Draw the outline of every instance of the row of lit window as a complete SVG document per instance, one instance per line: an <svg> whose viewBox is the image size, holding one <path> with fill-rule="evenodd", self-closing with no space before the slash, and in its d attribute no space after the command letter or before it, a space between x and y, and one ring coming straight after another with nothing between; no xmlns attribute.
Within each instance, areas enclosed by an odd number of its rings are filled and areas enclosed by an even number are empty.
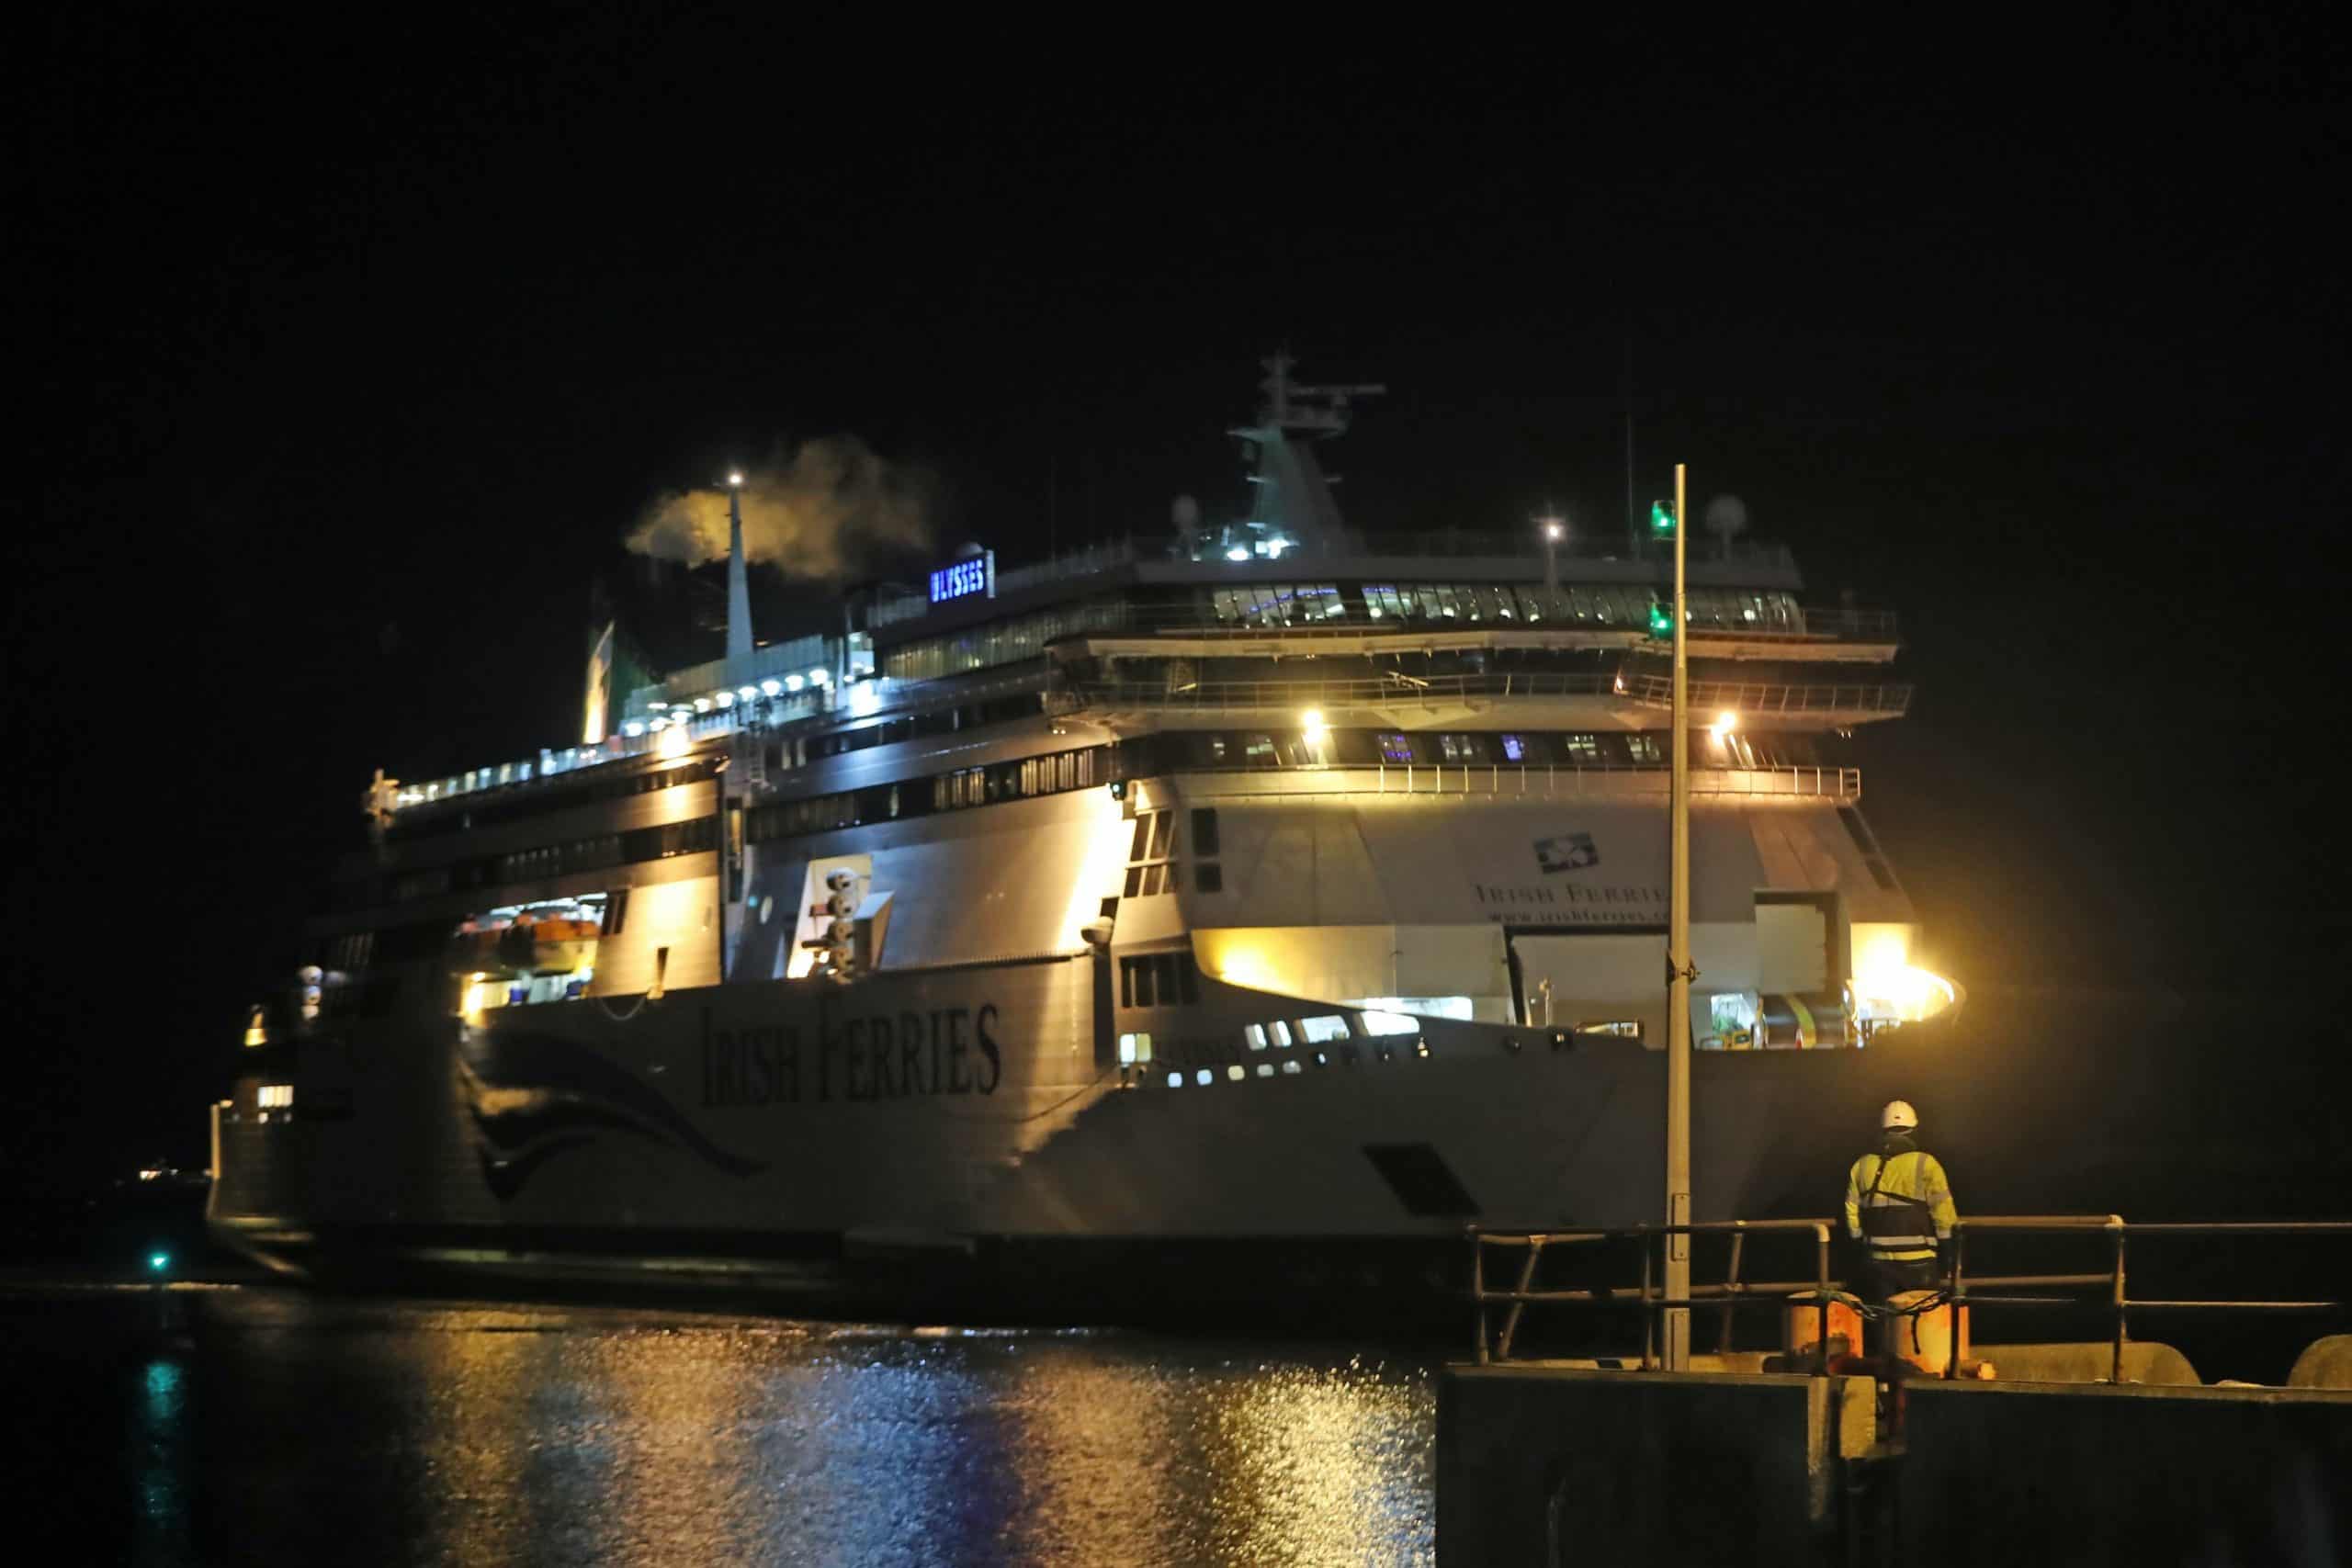
<svg viewBox="0 0 2352 1568"><path fill-rule="evenodd" d="M1114 626L1124 615L1124 607L1114 601L1068 605L1016 616L953 634L917 640L888 651L882 659L882 673L894 680L910 681L934 679L1038 657L1047 641L1080 631Z"/></svg>
<svg viewBox="0 0 2352 1568"><path fill-rule="evenodd" d="M983 805L1001 799L1022 798L1092 787L1096 778L1094 748L1026 759L1019 762L972 767L933 778L933 805L935 811Z"/></svg>
<svg viewBox="0 0 2352 1568"><path fill-rule="evenodd" d="M293 1105L294 1087L290 1084L264 1084L257 1087L256 1107L263 1110L288 1110Z"/></svg>
<svg viewBox="0 0 2352 1568"><path fill-rule="evenodd" d="M1564 584L1555 589L1526 584L1366 583L1360 589L1364 616L1373 621L1437 621L1533 623L1572 621L1632 627L1645 626L1655 591L1647 586ZM1216 589L1211 604L1217 622L1227 625L1305 625L1347 618L1350 601L1336 583L1250 585ZM1752 592L1713 588L1692 588L1687 592L1690 625L1777 631L1803 630L1802 615L1792 596L1785 592Z"/></svg>
<svg viewBox="0 0 2352 1568"><path fill-rule="evenodd" d="M1254 1067L1237 1063L1223 1067L1223 1075L1228 1081L1240 1082L1253 1076L1261 1078L1302 1073L1302 1061L1317 1068L1329 1066L1336 1057L1341 1066L1353 1066L1364 1056L1364 1049L1351 1043L1340 1046L1336 1052L1316 1051L1306 1056L1256 1063ZM1368 1048L1373 1058L1383 1063L1395 1061L1399 1048L1382 1042ZM1192 1082L1205 1088L1217 1080L1217 1068L1203 1067L1193 1070ZM1138 1036L1140 1053L1129 1065L1147 1064L1149 1060L1149 1035ZM1178 1069L1166 1074L1166 1086L1171 1089L1185 1087L1187 1073ZM1431 1054L1425 1041L1416 1039L1410 1052L1417 1059L1428 1059ZM1122 1062L1129 1062L1123 1050Z"/></svg>

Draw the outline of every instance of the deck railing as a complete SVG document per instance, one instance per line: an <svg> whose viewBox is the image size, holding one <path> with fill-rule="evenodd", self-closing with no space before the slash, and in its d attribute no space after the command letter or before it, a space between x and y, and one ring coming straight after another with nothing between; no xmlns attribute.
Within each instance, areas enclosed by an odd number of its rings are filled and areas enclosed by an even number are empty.
<svg viewBox="0 0 2352 1568"><path fill-rule="evenodd" d="M1067 682L1046 694L1046 710L1057 715L1106 709L1299 712L1307 709L1434 707L1560 697L1597 697L1656 709L1671 706L1671 678L1660 674L1513 672L1416 678L1394 672L1377 678L1270 682ZM1909 705L1913 688L1907 683L1828 684L1707 682L1689 682L1688 700L1692 709L1709 715L1726 710L1741 715L1841 714L1871 718L1899 716Z"/></svg>
<svg viewBox="0 0 2352 1568"><path fill-rule="evenodd" d="M1216 781L1197 791L1202 796L1279 794L1286 797L1340 795L1404 795L1461 799L1562 798L1664 795L1670 790L1671 772L1666 764L1639 765L1382 763L1292 766L1213 774ZM1692 795L1702 797L1769 797L1828 799L1849 805L1861 797L1860 768L1805 765L1747 768L1693 765L1690 775ZM1181 764L1168 771L1188 773Z"/></svg>
<svg viewBox="0 0 2352 1568"><path fill-rule="evenodd" d="M1470 613L1458 616L1328 616L1316 613L1323 601L1301 601L1286 613L1254 613L1248 618L1216 619L1193 604L1104 604L1102 619L1074 637L1128 634L1225 639L1274 637L1309 641L1346 637L1511 632L1604 634L1645 646L1653 641L1645 625L1564 614L1544 617ZM1688 627L1693 643L1727 639L1778 641L1795 646L1840 643L1899 643L1898 619L1893 611L1800 607L1789 622L1745 621L1693 604Z"/></svg>

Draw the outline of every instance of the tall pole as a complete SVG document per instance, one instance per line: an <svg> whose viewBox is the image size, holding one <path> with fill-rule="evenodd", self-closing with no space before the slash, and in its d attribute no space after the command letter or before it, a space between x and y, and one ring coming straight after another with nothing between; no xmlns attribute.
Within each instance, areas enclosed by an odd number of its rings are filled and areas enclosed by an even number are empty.
<svg viewBox="0 0 2352 1568"><path fill-rule="evenodd" d="M729 475L729 506L730 537L729 566L729 602L726 635L726 657L730 660L748 657L754 648L749 606L747 571L740 503L741 475ZM741 679L740 673L730 673L729 679Z"/></svg>
<svg viewBox="0 0 2352 1568"><path fill-rule="evenodd" d="M1671 1226L1690 1224L1690 1026L1689 781L1686 643L1686 466L1678 463L1675 471L1673 639L1668 1017L1667 1222ZM1670 1307L1664 1313L1665 1365L1669 1371L1689 1371L1690 1315L1687 1307ZM1664 1277L1665 1296L1686 1302L1690 1294L1690 1237L1669 1235Z"/></svg>

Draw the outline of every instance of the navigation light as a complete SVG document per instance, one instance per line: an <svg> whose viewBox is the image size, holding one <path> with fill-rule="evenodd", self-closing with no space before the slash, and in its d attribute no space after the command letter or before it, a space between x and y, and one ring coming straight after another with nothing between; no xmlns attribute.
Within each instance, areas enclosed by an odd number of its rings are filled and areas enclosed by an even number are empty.
<svg viewBox="0 0 2352 1568"><path fill-rule="evenodd" d="M152 1271L160 1273L167 1269L170 1263L170 1257L167 1252L156 1251L149 1255L148 1265Z"/></svg>

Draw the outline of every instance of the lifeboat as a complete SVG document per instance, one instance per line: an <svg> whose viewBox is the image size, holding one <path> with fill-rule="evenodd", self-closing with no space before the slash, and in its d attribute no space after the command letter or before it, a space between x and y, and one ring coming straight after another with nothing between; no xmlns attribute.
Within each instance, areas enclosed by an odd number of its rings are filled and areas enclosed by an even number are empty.
<svg viewBox="0 0 2352 1568"><path fill-rule="evenodd" d="M449 947L450 972L461 976L480 975L496 978L514 978L530 975L569 973L592 964L602 930L596 921L565 918L548 918L489 929L458 931Z"/></svg>

